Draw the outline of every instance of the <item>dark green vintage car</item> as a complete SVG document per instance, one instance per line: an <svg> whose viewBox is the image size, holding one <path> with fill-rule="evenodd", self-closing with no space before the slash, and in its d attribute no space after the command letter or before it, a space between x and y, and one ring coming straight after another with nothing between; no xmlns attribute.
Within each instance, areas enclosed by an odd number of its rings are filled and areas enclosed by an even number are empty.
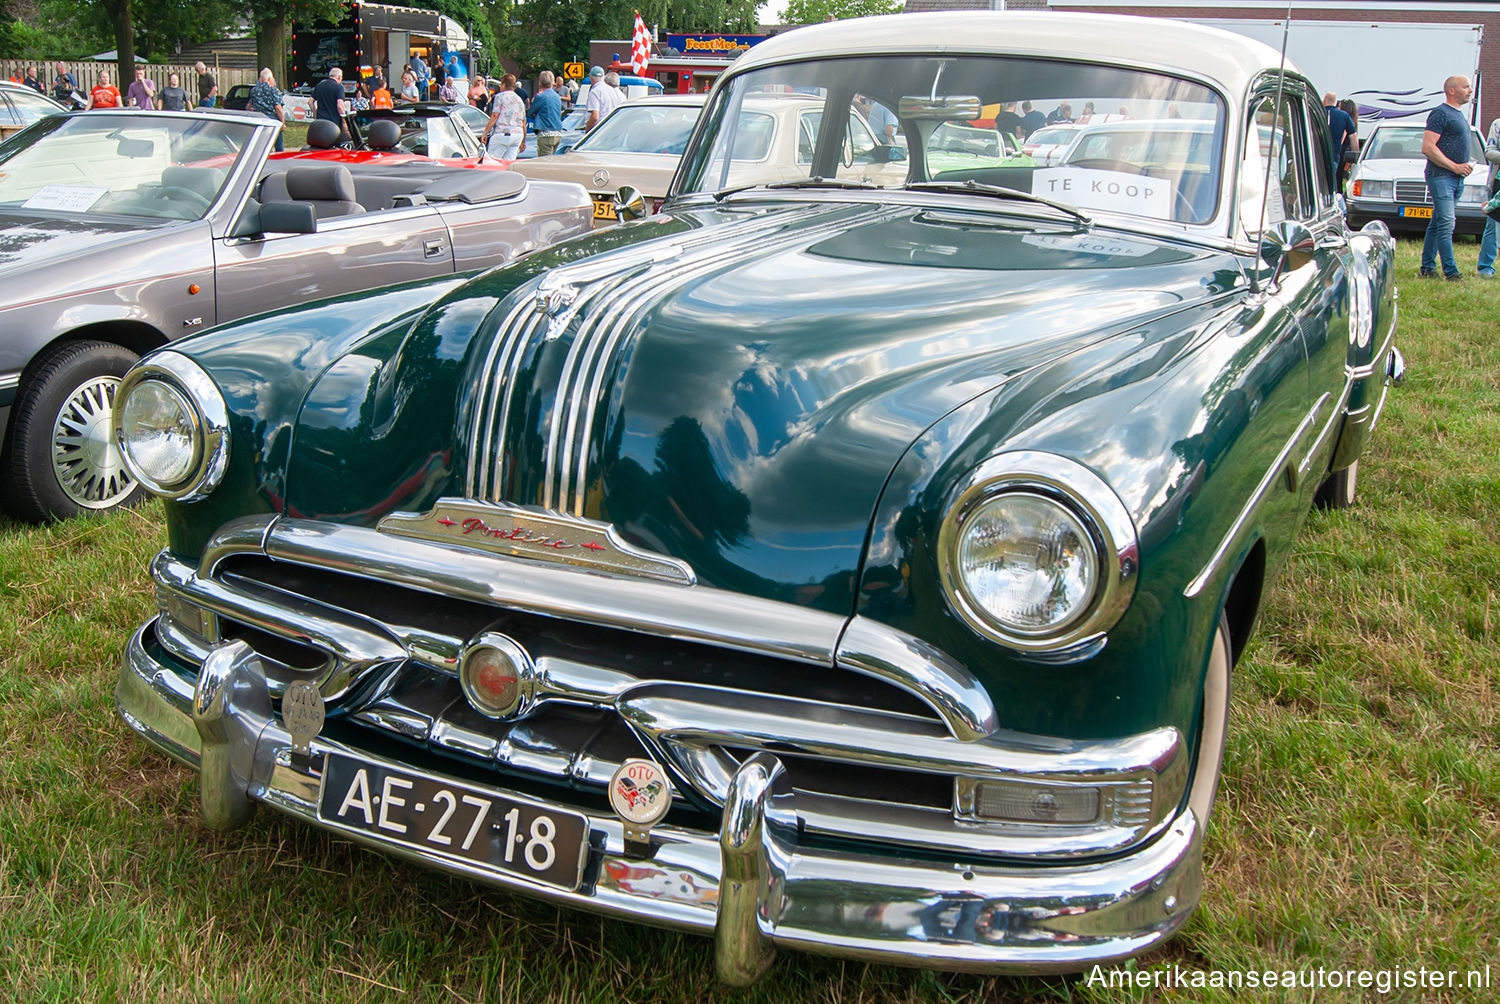
<svg viewBox="0 0 1500 1004"><path fill-rule="evenodd" d="M161 612L130 641L116 695L123 716L148 742L199 771L205 819L227 829L261 802L328 831L436 868L593 911L713 935L723 978L748 983L780 947L960 970L1062 972L1143 952L1184 924L1200 897L1202 848L1226 736L1230 679L1265 590L1311 507L1352 503L1359 457L1399 365L1391 238L1380 223L1351 233L1330 178L1323 106L1306 80L1258 42L1165 20L981 11L838 22L779 35L740 57L711 93L662 212L554 246L478 276L420 283L270 314L183 340L146 358L126 377L115 407L119 444L134 476L166 499L169 545L151 565ZM1139 124L1101 160L958 165L929 138L1007 101L1115 109ZM792 175L739 140L775 101L818 102ZM851 123L881 112L900 124L892 145L854 150Z"/></svg>

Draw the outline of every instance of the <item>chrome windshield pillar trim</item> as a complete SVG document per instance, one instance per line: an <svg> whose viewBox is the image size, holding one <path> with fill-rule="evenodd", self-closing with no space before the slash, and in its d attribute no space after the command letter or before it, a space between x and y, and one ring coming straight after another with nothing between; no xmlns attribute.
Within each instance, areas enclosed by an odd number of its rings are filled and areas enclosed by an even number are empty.
<svg viewBox="0 0 1500 1004"><path fill-rule="evenodd" d="M192 697L191 718L200 738L200 803L205 824L221 832L246 824L255 805L249 798L257 746L261 733L272 718L270 697L259 658L244 642L234 641L213 648L204 662Z"/></svg>
<svg viewBox="0 0 1500 1004"><path fill-rule="evenodd" d="M731 781L720 825L721 877L714 935L716 969L721 979L734 986L750 986L764 973L774 958L775 950L770 933L780 904L785 878L785 856L770 835L767 808L778 788L785 789L785 773L779 760L770 753L759 753L742 764Z"/></svg>
<svg viewBox="0 0 1500 1004"><path fill-rule="evenodd" d="M1191 809L1183 809L1153 841L1104 860L1037 865L981 864L970 851L937 857L863 853L804 845L774 823L760 829L768 869L780 882L776 897L756 899L756 927L777 946L874 962L917 964L940 961L945 969L979 973L1043 973L1076 971L1116 961L1158 944L1184 923L1201 895L1202 828ZM483 864L443 856L318 819L317 804L323 758L338 752L375 765L443 780L443 775L324 737L314 738L309 756L292 758L292 738L274 717L259 727L257 712L230 701L224 706L240 735L256 734L250 777L243 778L245 795L315 828L451 875L609 916L710 936L716 933L723 880L722 820L713 832L667 823L652 831L663 839L649 860L625 855L622 824L613 814L588 812L590 880L575 891L541 885ZM193 685L153 647L148 626L130 640L115 695L123 717L148 743L193 766L199 736L192 719ZM764 817L776 818L789 809L772 787ZM489 786L498 794L511 794L498 774Z"/></svg>

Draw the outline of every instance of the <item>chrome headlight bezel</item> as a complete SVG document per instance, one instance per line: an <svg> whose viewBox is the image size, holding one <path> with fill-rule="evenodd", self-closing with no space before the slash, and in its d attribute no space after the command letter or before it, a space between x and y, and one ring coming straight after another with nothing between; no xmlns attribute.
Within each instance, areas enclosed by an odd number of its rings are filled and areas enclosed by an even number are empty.
<svg viewBox="0 0 1500 1004"><path fill-rule="evenodd" d="M113 413L115 442L127 471L147 490L164 498L181 501L194 501L205 497L219 485L228 467L230 444L227 406L217 386L204 370L188 357L173 351L163 351L153 355L130 370L123 379L115 398ZM132 457L122 424L122 415L132 392L150 381L163 384L178 395L188 406L193 441L192 453L185 475L168 483L160 483L141 468Z"/></svg>
<svg viewBox="0 0 1500 1004"><path fill-rule="evenodd" d="M950 607L977 632L1011 649L1039 653L1055 652L1094 641L1117 622L1132 600L1139 566L1138 540L1133 520L1115 492L1094 472L1072 459L1038 451L1019 451L995 455L974 468L951 492L938 534L938 556L942 585ZM960 572L959 548L967 522L988 502L1006 494L1022 494L1043 499L1059 507L1086 532L1095 565L1093 593L1077 613L1056 626L1040 630L1026 629L1000 621L974 599Z"/></svg>

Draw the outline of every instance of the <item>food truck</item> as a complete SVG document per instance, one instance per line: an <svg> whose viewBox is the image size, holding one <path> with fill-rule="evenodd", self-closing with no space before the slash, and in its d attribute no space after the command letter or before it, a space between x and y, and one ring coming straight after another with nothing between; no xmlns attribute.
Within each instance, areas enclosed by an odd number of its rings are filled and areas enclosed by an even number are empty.
<svg viewBox="0 0 1500 1004"><path fill-rule="evenodd" d="M412 55L420 55L430 68L441 62L447 73L464 77L469 75L469 35L462 25L438 11L377 3L352 2L345 5L343 18L335 24L320 19L312 22L292 22L291 88L308 87L323 79L334 65L342 68L346 88L379 74L399 89L402 70ZM454 65L463 72L452 74Z"/></svg>

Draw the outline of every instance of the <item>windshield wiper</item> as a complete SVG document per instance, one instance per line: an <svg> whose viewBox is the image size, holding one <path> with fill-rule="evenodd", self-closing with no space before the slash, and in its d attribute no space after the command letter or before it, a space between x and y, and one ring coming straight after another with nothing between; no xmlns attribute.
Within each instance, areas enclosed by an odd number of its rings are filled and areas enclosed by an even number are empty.
<svg viewBox="0 0 1500 1004"><path fill-rule="evenodd" d="M831 189L864 190L877 189L882 187L872 182L833 178L812 177L765 184L753 184L720 190L714 193L713 198L719 202L733 195L753 189L780 190L811 189Z"/></svg>
<svg viewBox="0 0 1500 1004"><path fill-rule="evenodd" d="M1085 227L1091 227L1094 221L1092 217L1067 204L1019 190L970 180L960 181L930 181L909 183L903 187L907 190L951 192L962 194L977 194L1044 205L1072 217Z"/></svg>

